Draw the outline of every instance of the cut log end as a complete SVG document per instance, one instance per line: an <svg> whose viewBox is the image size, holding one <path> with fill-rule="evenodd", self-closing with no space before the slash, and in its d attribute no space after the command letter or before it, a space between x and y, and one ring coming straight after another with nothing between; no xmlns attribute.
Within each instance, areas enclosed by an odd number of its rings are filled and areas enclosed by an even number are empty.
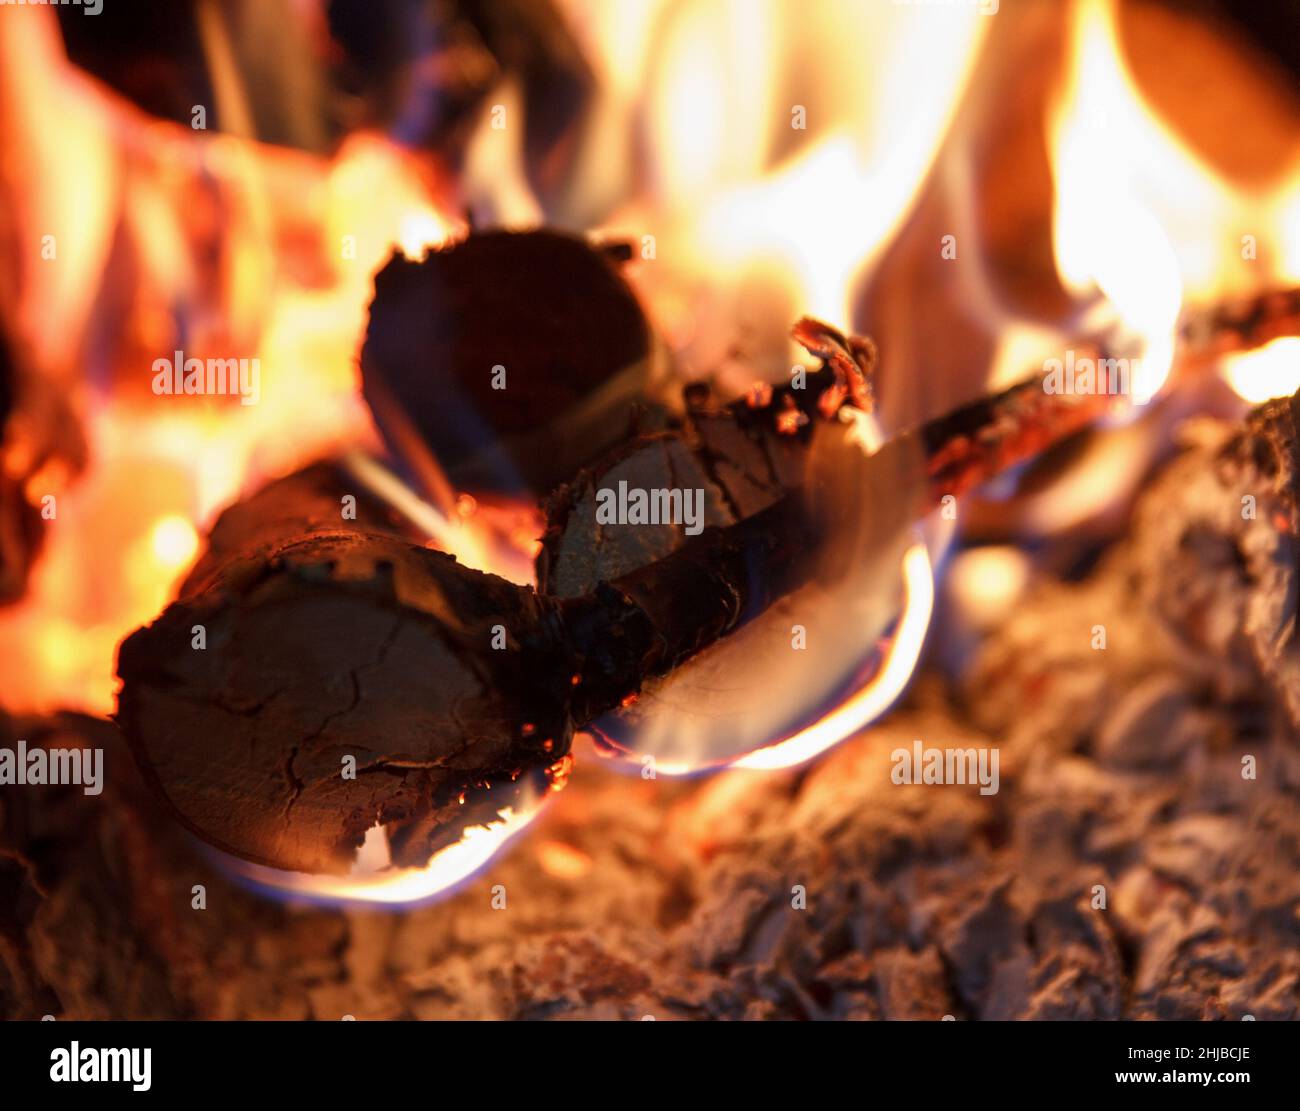
<svg viewBox="0 0 1300 1111"><path fill-rule="evenodd" d="M396 864L417 866L469 826L492 820L501 806L516 805L542 771L566 753L571 731L563 706L539 696L528 676L531 669L545 681L550 673L518 639L545 624L533 592L458 565L450 556L415 545L396 528L379 533L376 507L362 501L355 529L338 520L337 468L321 465L284 480L221 516L209 549L173 605L154 623L123 642L117 666L123 685L117 717L149 782L187 827L218 847L259 864L302 871L346 872L369 828L384 826ZM493 650L503 634L513 650Z"/></svg>
<svg viewBox="0 0 1300 1111"><path fill-rule="evenodd" d="M625 437L638 407L644 403L654 372L654 352L649 326L637 298L607 253L579 238L550 231L489 231L472 235L415 263L397 255L378 273L362 357L363 391L394 454L409 460L416 451L427 452L458 488L547 492L585 462Z"/></svg>

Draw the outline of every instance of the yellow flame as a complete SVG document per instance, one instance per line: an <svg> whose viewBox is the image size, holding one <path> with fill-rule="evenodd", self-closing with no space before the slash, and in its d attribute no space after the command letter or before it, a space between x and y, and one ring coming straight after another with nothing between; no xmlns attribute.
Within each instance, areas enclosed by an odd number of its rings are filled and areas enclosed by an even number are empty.
<svg viewBox="0 0 1300 1111"><path fill-rule="evenodd" d="M1277 397L1293 395L1300 387L1300 337L1282 337L1256 350L1228 357L1224 360L1223 372L1228 383L1243 400L1255 404Z"/></svg>
<svg viewBox="0 0 1300 1111"><path fill-rule="evenodd" d="M113 393L84 407L84 421L93 466L75 487L33 491L58 494L58 514L48 523L45 549L23 601L0 612L0 653L11 681L9 710L42 712L61 707L108 713L113 706L115 646L131 630L153 619L171 599L177 575L194 557L198 529L255 483L280 475L344 444L374 443L368 411L357 387L356 353L376 270L395 247L414 254L459 232L458 224L441 217L418 162L379 136L352 135L331 160L150 120L79 74L44 36L58 29L34 11L6 21L0 40L0 71L27 74L68 119L93 121L90 132L47 127L38 110L45 97L12 98L12 114L0 113L0 142L31 157L29 169L43 184L23 194L58 239L60 264L36 271L64 277L25 286L44 319L56 304L68 328L37 328L44 341L33 349L40 365L60 365L62 347L84 340L81 306L108 279L106 257L92 248L115 225L140 256L140 274L133 288L138 365L113 366ZM255 405L232 398L156 397L149 392L152 356L171 355L172 305L193 303L205 308L196 318L219 326L196 332L184 355L257 358L260 387ZM223 199L227 286L208 292L195 288L207 239L196 245L188 229L194 196L215 190ZM59 182L90 180L58 170L61 160L80 152L94 165L109 157L115 169L96 176L95 203ZM76 297L58 287L70 275L80 283ZM22 233L39 244L34 225ZM101 270L83 271L91 257Z"/></svg>
<svg viewBox="0 0 1300 1111"><path fill-rule="evenodd" d="M1219 199L1201 166L1144 105L1122 61L1112 5L1106 0L1078 0L1074 8L1073 51L1069 74L1049 124L1049 144L1056 191L1053 232L1056 261L1064 286L1082 296L1100 291L1136 345L1143 363L1131 387L1138 403L1149 400L1165 381L1172 363L1175 327L1184 295L1180 263L1169 234L1155 214L1177 182L1197 195L1202 207L1213 207Z"/></svg>
<svg viewBox="0 0 1300 1111"><path fill-rule="evenodd" d="M587 212L610 233L640 237L644 264L631 271L660 330L685 364L713 372L722 389L744 389L755 373L779 374L789 370L788 324L805 312L843 323L852 321L851 292L906 218L956 110L989 26L977 5L953 8L840 0L693 0L689 4L658 0L612 5L596 0L559 0L590 49L596 71L608 78L588 121L589 155L579 158L570 208ZM750 362L734 376L726 363L740 344Z"/></svg>
<svg viewBox="0 0 1300 1111"><path fill-rule="evenodd" d="M150 543L154 558L161 567L167 570L174 570L187 564L198 551L199 539L193 524L178 513L159 518L150 533Z"/></svg>
<svg viewBox="0 0 1300 1111"><path fill-rule="evenodd" d="M1118 322L1144 361L1133 388L1138 402L1149 399L1166 381L1173 356L1175 324L1184 301L1207 301L1300 279L1300 174L1292 174L1270 190L1242 189L1200 158L1160 118L1145 99L1124 62L1113 0L1075 0L1072 13L1072 54L1069 73L1049 119L1048 139L1056 191L1053 234L1058 270L1067 288L1083 297L1100 292L1106 300L1098 319Z"/></svg>
<svg viewBox="0 0 1300 1111"><path fill-rule="evenodd" d="M1288 196L1282 197L1277 204L1273 223L1281 229L1281 257L1279 265L1280 277L1290 284L1300 283L1300 174L1297 179Z"/></svg>

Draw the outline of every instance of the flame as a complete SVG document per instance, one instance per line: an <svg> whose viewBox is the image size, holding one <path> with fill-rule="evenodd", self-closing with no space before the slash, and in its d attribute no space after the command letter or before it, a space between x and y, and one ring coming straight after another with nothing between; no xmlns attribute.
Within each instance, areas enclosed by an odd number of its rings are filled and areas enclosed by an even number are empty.
<svg viewBox="0 0 1300 1111"><path fill-rule="evenodd" d="M597 0L565 0L577 27L585 27L600 71L616 75L603 106L604 135L644 127L646 171L629 198L603 220L613 230L636 228L655 239L653 259L636 272L664 334L691 364L714 371L742 332L774 368L789 369L783 327L805 312L837 321L851 321L853 284L868 270L906 217L952 119L989 25L977 7L944 10L843 0L814 0L794 8L780 0L702 0L687 4L650 4L616 16ZM587 196L599 195L608 180L593 174L582 183Z"/></svg>
<svg viewBox="0 0 1300 1111"><path fill-rule="evenodd" d="M1164 383L1172 364L1175 328L1182 302L1183 282L1171 238L1156 214L1156 200L1163 202L1173 182L1190 181L1203 193L1208 188L1194 159L1143 104L1130 74L1123 67L1112 6L1105 0L1081 0L1074 6L1073 49L1069 72L1048 128L1055 191L1053 238L1058 269L1065 288L1081 296L1102 294L1144 363L1133 383L1134 400L1147 402ZM1213 195L1200 198L1204 204L1214 203Z"/></svg>
<svg viewBox="0 0 1300 1111"><path fill-rule="evenodd" d="M115 644L166 606L214 514L250 487L345 445L377 443L359 391L355 361L375 272L395 244L413 255L460 232L460 224L442 216L431 178L412 157L378 135L354 134L327 160L226 135L212 135L148 118L67 64L51 13L33 8L7 17L0 40L6 78L51 94L9 96L0 126L7 149L21 150L31 178L50 185L24 192L17 207L25 241L52 229L59 244L59 266L38 263L22 286L17 323L41 371L56 379L94 332L91 315L102 284L112 284L107 252L95 246L117 231L141 258L129 317L111 322L124 365L110 367L108 384L74 383L94 466L78 484L64 487L38 476L28 495L56 495L56 512L46 527L46 549L23 600L0 613L0 654L6 661L9 710L42 712L71 707L102 714L113 710ZM149 391L152 357L182 345L187 356L256 357L261 368L260 399L249 406L234 398L158 398ZM213 248L195 217L216 194L222 207L219 247L226 261L219 288L204 286L204 258ZM174 339L173 314L191 323L184 345ZM50 306L57 304L61 328L48 327ZM468 550L470 528L457 533Z"/></svg>
<svg viewBox="0 0 1300 1111"><path fill-rule="evenodd" d="M1300 387L1300 337L1282 337L1256 350L1227 357L1223 363L1223 373L1228 383L1243 400L1255 404L1277 397L1293 395Z"/></svg>
<svg viewBox="0 0 1300 1111"><path fill-rule="evenodd" d="M176 514L158 519L150 533L150 547L154 562L161 568L174 570L188 565L197 553L199 546L199 538L193 524L183 516Z"/></svg>
<svg viewBox="0 0 1300 1111"><path fill-rule="evenodd" d="M784 378L794 359L786 329L804 312L838 321L852 320L854 286L874 265L911 210L955 114L990 25L982 7L946 8L861 3L856 0L814 0L794 8L780 0L700 0L686 4L607 5L596 0L564 0L575 28L581 28L606 86L595 124L602 153L628 148L627 134L644 133L644 175L624 188L631 194L602 221L611 234L632 232L643 248L631 272L659 328L687 366L713 373L723 391L747 390L758 372ZM920 655L935 593L928 551L917 542L902 561L904 607L882 664L860 690L806 729L739 759L741 766L773 768L804 762L864 726L888 708L906 684ZM598 166L584 163L578 193L589 200L613 188L608 158ZM670 775L699 771L700 763L659 759L656 768ZM732 363L737 344L745 350L739 366Z"/></svg>
<svg viewBox="0 0 1300 1111"><path fill-rule="evenodd" d="M1092 303L1084 323L1088 332L1110 331L1115 355L1142 359L1131 389L1138 405L1147 401L1165 385L1174 358L1176 326L1184 303L1209 302L1232 295L1294 284L1300 276L1300 172L1267 192L1240 188L1194 153L1147 102L1123 59L1114 0L1074 0L1071 12L1071 52L1068 71L1048 120L1048 144L1055 187L1053 237L1057 269L1066 289ZM1247 380L1240 369L1230 383Z"/></svg>
<svg viewBox="0 0 1300 1111"><path fill-rule="evenodd" d="M905 600L902 613L880 668L871 681L818 721L791 737L738 759L733 766L750 769L772 770L791 767L806 762L872 722L887 710L904 689L920 658L933 609L934 583L929 555L925 545L919 543L909 548L903 560Z"/></svg>
<svg viewBox="0 0 1300 1111"><path fill-rule="evenodd" d="M788 322L804 311L848 321L854 282L883 250L910 210L953 114L988 25L978 14L832 2L813 3L796 14L776 0L757 6L748 0L708 0L687 5L595 5L569 0L593 38L597 69L607 75L605 121L632 110L644 111L649 163L634 195L604 222L609 231L636 226L655 236L657 267L643 266L633 275L670 343L703 366L735 338L729 291L740 289L767 305L773 290L787 305L779 312L781 361L789 368ZM934 586L928 549L917 541L901 561L904 606L875 674L857 691L808 727L736 762L741 767L772 770L805 762L881 715L901 693L919 660L932 611ZM540 206L526 189L517 130L482 128L468 152L467 193L500 222L525 226L538 222ZM422 898L448 879L441 863L434 873L369 883L280 877L281 888L358 899ZM595 162L579 160L579 190L594 194L607 187L612 139ZM464 554L453 534L455 513L422 508L417 514L440 543ZM781 100L782 82L796 74L815 81L793 106ZM545 850L540 860L557 874L571 874L579 865L559 850ZM512 87L495 97L507 120L519 113L518 90ZM911 77L921 68L936 76L917 89ZM502 845L514 832L507 821L495 832Z"/></svg>
<svg viewBox="0 0 1300 1111"><path fill-rule="evenodd" d="M387 839L382 827L376 826L368 832L351 875L345 877L291 872L223 857L223 864L242 880L276 894L313 900L391 905L411 905L449 894L476 874L537 818L543 805L539 800L518 812L506 806L492 824L468 828L460 840L435 854L422 869L393 869L389 867Z"/></svg>
<svg viewBox="0 0 1300 1111"><path fill-rule="evenodd" d="M379 135L353 134L329 160L264 146L244 137L199 134L145 117L67 65L49 13L32 11L7 19L0 44L7 72L50 96L12 95L5 144L30 155L32 175L49 184L20 198L33 227L56 234L68 261L32 269L17 316L41 368L76 363L107 263L106 243L118 221L143 260L130 326L142 333L141 351L169 348L172 306L194 303L215 328L198 328L185 344L185 355L258 358L262 373L260 400L244 407L236 399L156 398L147 389L150 361L82 406L93 467L79 484L57 489L57 511L25 599L0 613L0 656L6 660L6 709L41 712L70 707L107 715L114 708L114 652L122 637L164 609L199 549L199 536L214 514L251 487L347 444L357 478L391 500L434 540L477 567L509 548L519 578L519 546L500 541L506 528L518 529L518 513L497 520L476 505L448 518L410 492L398 498L384 471L360 450L377 442L359 394L355 360L375 273L395 244L411 258L461 232L460 223L443 217L434 183L416 160ZM545 791L438 853L422 869L390 869L383 829L372 830L349 877L303 875L226 860L235 873L269 891L336 901L407 904L453 889L489 861L541 811ZM189 223L210 179L226 209L219 246L228 261L222 289L200 289L202 243ZM49 304L59 304L63 329L43 325Z"/></svg>

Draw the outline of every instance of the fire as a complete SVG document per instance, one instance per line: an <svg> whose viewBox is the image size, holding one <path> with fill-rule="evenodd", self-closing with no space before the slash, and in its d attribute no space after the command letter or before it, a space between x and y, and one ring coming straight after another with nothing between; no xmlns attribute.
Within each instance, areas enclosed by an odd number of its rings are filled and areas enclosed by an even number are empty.
<svg viewBox="0 0 1300 1111"><path fill-rule="evenodd" d="M78 189L42 188L22 195L33 229L53 228L62 249L60 265L36 269L19 320L42 369L72 364L91 329L91 305L101 282L112 283L105 254L72 248L108 237L116 222L138 247L144 268L133 313L114 335L140 330L144 339L125 365L111 367L107 389L76 382L93 467L76 485L41 485L28 493L57 497L45 551L25 599L0 614L0 654L7 660L9 710L42 712L66 707L107 714L113 709L115 644L166 606L214 514L252 486L303 464L340 445L376 443L357 385L355 359L374 272L395 244L414 254L459 232L459 224L442 216L427 172L388 140L364 134L351 137L331 160L324 160L226 135L207 135L145 117L67 65L50 12L12 12L1 36L7 77L24 74L31 87L49 88L59 124L44 120L45 98L20 95L8 100L23 111L5 119L9 145L33 159L29 171L45 182L107 182L87 200ZM156 398L149 391L151 357L171 346L170 306L194 304L198 326L185 354L256 357L263 373L259 403L243 406L231 398ZM209 176L228 209L219 247L228 260L223 289L199 289L207 242L195 237L195 192ZM103 169L103 173L60 172L64 161ZM53 303L66 327L50 328L44 322Z"/></svg>
<svg viewBox="0 0 1300 1111"><path fill-rule="evenodd" d="M805 312L842 322L852 320L852 292L906 219L954 115L990 25L979 6L943 9L824 0L793 8L777 0L755 3L715 0L680 5L652 4L637 8L568 0L575 27L586 28L598 70L609 77L600 120L613 144L615 128L644 112L646 173L605 223L611 231L629 233L644 246L632 274L664 334L689 368L716 374L724 391L751 389L754 370L784 377L795 359L787 337L789 322ZM904 688L921 654L934 591L928 550L919 541L909 549L900 569L904 607L879 666L859 690L800 730L738 760L743 767L777 768L809 760L880 715ZM657 759L664 774L686 774L718 762L704 751L695 759ZM798 693L772 691L773 713ZM590 196L607 184L603 179L578 186ZM745 357L732 363L738 345Z"/></svg>
<svg viewBox="0 0 1300 1111"><path fill-rule="evenodd" d="M410 256L460 233L425 168L380 136L353 135L329 161L265 147L246 136L204 135L146 118L67 66L51 19L31 18L7 41L14 71L57 93L60 118L98 121L53 143L38 100L18 125L42 158L104 165L100 180L119 182L86 204L75 194L41 193L49 227L66 228L68 241L94 242L122 218L146 265L134 311L146 351L169 346L168 304L207 296L211 327L187 344L186 354L245 354L263 367L262 398L246 408L202 398L159 402L134 381L88 399L84 409L95 467L80 485L59 491L59 512L27 599L0 617L0 653L16 663L14 709L112 710L114 648L123 636L164 609L199 549L199 538L215 513L254 485L346 444L353 473L465 562L522 579L518 520L505 524L483 505L431 503L407 490L364 452L375 440L356 388L354 357L374 271L395 243ZM646 109L651 166L607 225L652 228L667 266L641 276L643 290L669 336L705 367L714 343L731 343L736 289L764 283L781 298L780 331L806 310L847 321L852 284L902 222L949 123L986 27L976 13L929 13L847 3L818 3L797 15L775 0L761 8L729 2L634 8L575 4L604 37L596 45L614 115L639 103ZM475 830L418 872L387 869L381 829L368 839L352 878L333 880L240 868L253 881L284 891L394 903L423 898L468 876L533 819L536 805ZM933 594L928 553L917 543L903 562L906 606L876 675L858 693L813 726L752 758L751 767L775 767L809 758L882 712L904 686L920 654ZM502 223L538 223L542 208L527 191L517 130L483 128L467 153L466 193L485 195ZM215 177L225 207L222 249L228 260L220 288L204 291L191 210L199 176ZM77 287L59 296L89 313L106 262L88 268L83 254L57 274ZM596 193L598 159L578 169L578 188ZM65 346L44 356L71 359L81 326L58 337ZM919 94L907 87L918 65L938 75ZM505 89L498 99L508 115L519 113L518 90ZM797 74L808 85L787 105L782 86ZM629 69L614 54L633 42L642 55ZM634 71L651 80L646 94L624 76ZM223 95L239 97L229 71L222 76ZM879 95L877 71L901 96ZM692 320L678 311L693 303L707 308ZM51 301L38 285L33 312Z"/></svg>
<svg viewBox="0 0 1300 1111"><path fill-rule="evenodd" d="M39 364L79 396L93 465L75 486L47 473L29 493L56 496L45 551L24 601L0 613L9 710L112 712L115 645L165 607L194 560L211 517L248 489L324 454L344 452L353 474L465 563L527 582L538 529L535 514L455 492L431 458L418 495L368 453L378 443L359 393L355 360L374 273L395 246L412 257L465 231L453 212L468 202L507 226L534 226L549 217L634 241L630 274L687 377L714 373L723 392L784 379L795 361L787 327L805 312L851 325L855 290L905 223L953 123L999 5L866 4L858 0L559 1L586 46L601 85L565 195L552 212L529 189L521 127L482 124L467 149L465 175L454 190L433 164L377 134L353 134L330 159L264 146L246 134L208 135L148 118L67 64L52 14L35 8L8 16L0 42L0 83L26 89L0 101L0 139L24 161L16 177L42 181L12 205L24 238L50 233L64 246L60 266L25 265L15 317ZM1078 0L1070 6L1070 61L1046 127L1055 191L1052 235L1061 282L1083 307L1081 327L1143 362L1135 392L1151 398L1168 378L1183 304L1300 277L1300 174L1264 196L1241 191L1201 161L1148 105L1125 66L1110 0ZM935 599L930 547L916 533L898 567L903 608L878 654L879 664L858 689L804 727L732 762L747 769L784 768L809 760L884 713L905 687L921 655ZM535 818L546 791L413 870L391 869L382 828L370 831L352 876L333 879L236 864L241 875L271 890L325 898L400 904L427 898L468 878ZM148 353L169 350L184 331L186 353L257 358L264 374L258 405L221 397L160 399L150 394ZM1224 364L1225 379L1248 401L1297 387L1298 340L1284 340ZM70 376L107 325L96 307L115 283L109 249L124 241L138 270L95 374ZM1018 588L1013 565L987 558L969 589L982 595ZM577 878L590 863L547 841L538 857L552 875ZM1265 266L1237 251L1239 227L1280 245ZM527 107L513 84L493 95L501 120L521 120ZM1110 491L1093 470L1080 497L1052 496L1074 512ZM219 96L238 103L237 72L218 72ZM1013 349L1030 334L1005 328L1000 366Z"/></svg>
<svg viewBox="0 0 1300 1111"><path fill-rule="evenodd" d="M468 880L505 848L540 813L540 801L516 811L509 806L500 812L498 820L488 825L468 828L460 840L435 854L423 869L394 869L389 866L388 845L382 826L370 829L350 876L343 877L290 872L224 857L221 862L238 877L253 885L284 896L336 902L355 902L388 905L411 905L449 893Z"/></svg>
<svg viewBox="0 0 1300 1111"><path fill-rule="evenodd" d="M186 566L196 555L199 547L199 537L190 521L179 515L172 515L158 519L150 534L150 546L155 561L162 567L177 568Z"/></svg>
<svg viewBox="0 0 1300 1111"><path fill-rule="evenodd" d="M870 681L828 714L793 736L740 758L734 766L752 769L771 770L795 766L807 761L868 725L886 711L902 692L919 661L933 608L934 583L929 555L924 544L918 543L909 549L903 560L905 595L903 611L879 669Z"/></svg>
<svg viewBox="0 0 1300 1111"><path fill-rule="evenodd" d="M1048 121L1048 143L1055 189L1053 235L1057 267L1064 287L1090 306L1082 321L1085 333L1109 333L1116 355L1142 359L1133 384L1134 401L1144 404L1164 386L1174 357L1176 327L1184 305L1293 283L1299 273L1295 214L1300 211L1300 173L1266 193L1240 187L1196 155L1147 102L1126 64L1118 35L1115 0L1073 0L1069 70ZM1252 379L1240 372L1227 375L1232 385ZM1276 246L1261 252L1258 242Z"/></svg>
<svg viewBox="0 0 1300 1111"><path fill-rule="evenodd" d="M1245 401L1254 404L1279 396L1290 396L1300 388L1300 338L1285 337L1277 339L1257 350L1230 356L1224 360L1223 369L1224 376L1235 392Z"/></svg>
<svg viewBox="0 0 1300 1111"><path fill-rule="evenodd" d="M633 126L633 113L644 112L646 171L629 198L603 221L612 230L638 229L654 238L653 262L639 267L636 274L667 337L694 367L716 371L738 338L766 369L789 370L785 329L802 314L850 322L853 284L867 271L906 217L952 119L990 23L976 6L942 10L841 0L819 0L793 8L780 0L714 0L642 7L633 29L625 5L566 0L576 28L585 28L600 72L618 76L605 96L601 138ZM604 182L598 178L579 183L579 193L594 197Z"/></svg>
<svg viewBox="0 0 1300 1111"><path fill-rule="evenodd" d="M1182 278L1171 238L1156 215L1156 200L1163 201L1172 180L1204 180L1191 164L1191 156L1142 104L1121 61L1112 7L1104 0L1085 0L1075 5L1072 67L1049 131L1055 189L1054 242L1058 267L1064 286L1081 297L1101 293L1125 332L1133 337L1144 371L1132 385L1137 402L1149 401L1167 377L1173 357L1174 331L1182 302Z"/></svg>

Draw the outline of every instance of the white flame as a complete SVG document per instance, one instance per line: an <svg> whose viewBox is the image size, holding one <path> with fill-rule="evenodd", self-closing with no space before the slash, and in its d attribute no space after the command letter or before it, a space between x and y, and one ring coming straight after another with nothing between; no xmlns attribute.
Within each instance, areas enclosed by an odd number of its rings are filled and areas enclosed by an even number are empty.
<svg viewBox="0 0 1300 1111"><path fill-rule="evenodd" d="M1293 395L1300 387L1300 337L1282 337L1256 350L1231 356L1224 360L1223 372L1230 386L1245 401L1255 404L1277 397Z"/></svg>
<svg viewBox="0 0 1300 1111"><path fill-rule="evenodd" d="M351 901L384 904L411 904L451 892L489 862L540 813L541 804L526 806L519 814L507 806L490 825L469 827L460 840L435 854L422 869L394 869L387 867L388 849L384 830L378 826L369 831L351 876L337 876L291 872L241 861L228 861L229 866L238 875L258 885L286 894L332 901Z"/></svg>

